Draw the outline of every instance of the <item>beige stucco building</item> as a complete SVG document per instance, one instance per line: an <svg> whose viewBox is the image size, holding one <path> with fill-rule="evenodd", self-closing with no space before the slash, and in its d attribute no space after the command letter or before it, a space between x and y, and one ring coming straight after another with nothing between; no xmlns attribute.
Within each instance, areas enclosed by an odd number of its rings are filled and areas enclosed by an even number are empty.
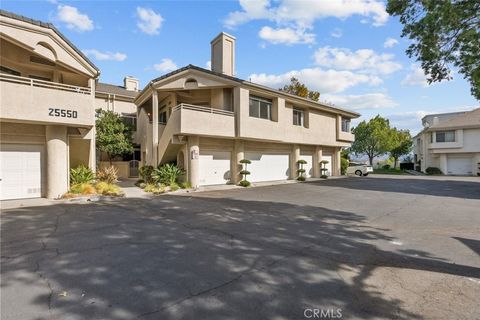
<svg viewBox="0 0 480 320"><path fill-rule="evenodd" d="M44 196L51 198L59 197L69 189L69 168L81 164L95 168L95 82L99 75L99 70L70 42L51 24L43 23L0 10L0 56L1 60L0 79L0 103L1 175L0 198L5 199L39 197Z"/></svg>
<svg viewBox="0 0 480 320"><path fill-rule="evenodd" d="M476 175L480 174L480 108L471 111L441 114L434 114L425 116L422 120L424 129L413 138L415 164L420 171L425 172L428 167L434 167L440 169L443 174L452 175Z"/></svg>
<svg viewBox="0 0 480 320"><path fill-rule="evenodd" d="M340 148L349 147L354 138L350 130L350 119L358 117L358 113L309 100L234 77L235 67L235 38L222 32L211 43L212 71L190 65L150 81L135 99L135 103L138 107L138 136L141 140L142 160L144 164L155 165L174 161L186 170L186 178L193 186L232 183L238 183L241 178L239 172L242 168L238 161L245 159L250 159L248 180L253 182L296 178L297 161L301 159L308 161L305 167L308 176L320 177L320 160L327 160L327 175L340 175Z"/></svg>

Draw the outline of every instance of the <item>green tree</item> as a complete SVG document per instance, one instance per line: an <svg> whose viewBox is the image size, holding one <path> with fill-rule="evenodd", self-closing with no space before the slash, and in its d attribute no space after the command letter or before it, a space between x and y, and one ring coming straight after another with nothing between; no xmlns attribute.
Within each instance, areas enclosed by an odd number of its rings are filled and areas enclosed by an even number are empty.
<svg viewBox="0 0 480 320"><path fill-rule="evenodd" d="M314 101L318 101L320 96L320 93L316 91L310 91L304 84L300 83L298 79L294 77L291 77L290 82L290 84L286 85L282 88L278 89L281 91L296 95L305 98L307 98Z"/></svg>
<svg viewBox="0 0 480 320"><path fill-rule="evenodd" d="M350 149L357 155L360 154L365 154L368 156L370 165L373 165L373 159L378 156L388 153L391 149L392 145L392 138L391 140L392 131L390 127L389 120L378 115L374 118L373 118L367 122L363 121L356 127L351 130L355 134L355 139Z"/></svg>
<svg viewBox="0 0 480 320"><path fill-rule="evenodd" d="M480 101L480 1L470 0L426 0L422 1L414 0L388 0L387 11L391 16L399 16L400 21L403 25L402 37L407 37L414 41L405 52L410 57L414 57L420 62L429 83L451 79L451 65L455 66L458 70L471 84L471 94Z"/></svg>
<svg viewBox="0 0 480 320"><path fill-rule="evenodd" d="M399 130L393 127L391 136L392 144L391 148L390 153L391 158L393 158L394 163L393 167L396 168L398 159L403 155L410 153L412 146L412 139L409 130Z"/></svg>
<svg viewBox="0 0 480 320"><path fill-rule="evenodd" d="M97 110L96 129L96 147L98 151L106 153L111 164L113 158L133 152L132 136L133 132L132 127L124 123L119 115L115 112L102 110Z"/></svg>

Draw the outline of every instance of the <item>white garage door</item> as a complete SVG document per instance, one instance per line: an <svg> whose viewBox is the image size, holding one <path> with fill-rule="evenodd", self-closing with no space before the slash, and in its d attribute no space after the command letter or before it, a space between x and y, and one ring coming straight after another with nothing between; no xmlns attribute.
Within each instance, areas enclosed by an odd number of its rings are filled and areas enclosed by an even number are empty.
<svg viewBox="0 0 480 320"><path fill-rule="evenodd" d="M471 175L472 173L472 157L467 156L461 157L448 156L447 161L447 168L448 174L457 175Z"/></svg>
<svg viewBox="0 0 480 320"><path fill-rule="evenodd" d="M323 165L327 170L325 174L328 176L331 176L332 174L332 155L322 155L322 160L325 160L329 162L325 165Z"/></svg>
<svg viewBox="0 0 480 320"><path fill-rule="evenodd" d="M313 165L312 167L313 161L313 156L311 155L300 155L300 160L305 160L307 163L303 165L303 167L305 170L305 176L307 177L311 177L313 174Z"/></svg>
<svg viewBox="0 0 480 320"><path fill-rule="evenodd" d="M10 145L6 144L1 146L0 157L0 171L1 175L0 188L0 200L12 199L29 198L41 197L42 174L41 170L42 166L44 147L40 145Z"/></svg>
<svg viewBox="0 0 480 320"><path fill-rule="evenodd" d="M199 185L209 185L226 184L230 179L230 162L231 152L212 152L206 151L201 153L199 159L199 164L200 170L199 175Z"/></svg>
<svg viewBox="0 0 480 320"><path fill-rule="evenodd" d="M249 152L245 154L246 159L249 159L252 163L248 165L247 169L251 173L246 179L253 182L267 181L284 180L288 179L289 175L289 154L275 154L255 153Z"/></svg>

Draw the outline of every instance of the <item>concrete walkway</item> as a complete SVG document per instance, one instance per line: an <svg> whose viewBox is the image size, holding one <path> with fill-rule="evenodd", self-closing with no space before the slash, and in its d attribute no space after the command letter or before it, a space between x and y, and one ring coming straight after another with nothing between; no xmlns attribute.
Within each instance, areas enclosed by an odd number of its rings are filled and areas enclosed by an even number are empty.
<svg viewBox="0 0 480 320"><path fill-rule="evenodd" d="M124 193L126 198L148 198L152 196L153 195L146 192L142 189L136 186L135 187L135 182L139 179L126 179L118 182L118 184L121 188Z"/></svg>

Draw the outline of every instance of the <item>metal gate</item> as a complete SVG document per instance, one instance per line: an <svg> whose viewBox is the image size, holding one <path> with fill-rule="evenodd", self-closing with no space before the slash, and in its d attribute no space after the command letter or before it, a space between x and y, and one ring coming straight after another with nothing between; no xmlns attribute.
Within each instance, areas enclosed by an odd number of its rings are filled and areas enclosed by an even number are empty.
<svg viewBox="0 0 480 320"><path fill-rule="evenodd" d="M138 177L138 173L139 165L140 162L137 160L131 160L129 163L129 177Z"/></svg>

